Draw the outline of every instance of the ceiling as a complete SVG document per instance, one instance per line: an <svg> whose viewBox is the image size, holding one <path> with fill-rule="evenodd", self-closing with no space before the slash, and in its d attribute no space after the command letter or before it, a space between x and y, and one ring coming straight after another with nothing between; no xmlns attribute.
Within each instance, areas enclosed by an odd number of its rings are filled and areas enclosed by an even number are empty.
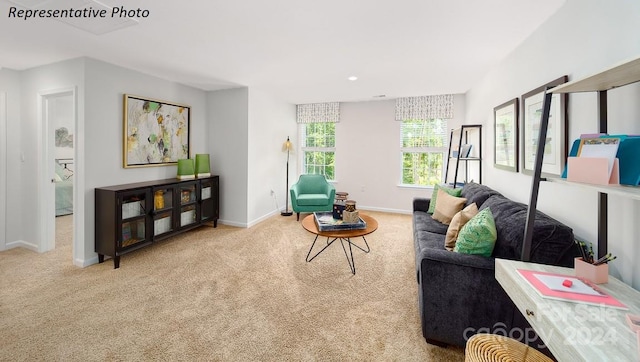
<svg viewBox="0 0 640 362"><path fill-rule="evenodd" d="M213 90L247 86L271 93L278 98L295 104L331 101L357 101L396 97L466 92L562 6L566 0L360 0L126 0L99 0L103 5L150 11L148 17L123 22L116 19L77 19L73 26L54 19L20 19L8 17L9 9L17 3L48 9L67 9L86 2L97 10L101 5L91 0L0 0L3 19L0 23L0 67L21 70L72 58L86 56L205 90ZM112 32L104 28L115 21ZM346 80L350 76L358 76L356 81ZM91 31L79 30L86 26Z"/></svg>

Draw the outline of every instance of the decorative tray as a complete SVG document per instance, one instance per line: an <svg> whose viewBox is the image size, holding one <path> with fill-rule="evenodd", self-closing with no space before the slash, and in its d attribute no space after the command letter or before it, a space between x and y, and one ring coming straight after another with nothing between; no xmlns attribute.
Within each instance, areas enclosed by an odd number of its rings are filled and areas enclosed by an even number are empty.
<svg viewBox="0 0 640 362"><path fill-rule="evenodd" d="M347 223L340 219L333 219L333 212L314 212L314 219L319 231L326 231L347 230L366 229L366 222L360 217L358 222L354 223Z"/></svg>

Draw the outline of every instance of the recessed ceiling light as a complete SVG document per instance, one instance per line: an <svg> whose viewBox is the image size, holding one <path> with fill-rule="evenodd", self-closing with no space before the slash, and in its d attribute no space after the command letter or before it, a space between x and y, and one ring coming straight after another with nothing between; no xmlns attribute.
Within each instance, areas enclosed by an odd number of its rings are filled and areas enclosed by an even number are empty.
<svg viewBox="0 0 640 362"><path fill-rule="evenodd" d="M350 81L354 81L358 79L358 77L354 76L349 76L347 79Z"/></svg>

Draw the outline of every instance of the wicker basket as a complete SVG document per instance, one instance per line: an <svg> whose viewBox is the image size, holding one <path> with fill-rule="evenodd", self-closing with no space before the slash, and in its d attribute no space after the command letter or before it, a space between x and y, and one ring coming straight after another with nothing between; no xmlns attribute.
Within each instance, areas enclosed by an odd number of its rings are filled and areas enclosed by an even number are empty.
<svg viewBox="0 0 640 362"><path fill-rule="evenodd" d="M495 334L477 334L469 338L466 344L465 353L465 362L553 362L553 360L535 349L513 339Z"/></svg>

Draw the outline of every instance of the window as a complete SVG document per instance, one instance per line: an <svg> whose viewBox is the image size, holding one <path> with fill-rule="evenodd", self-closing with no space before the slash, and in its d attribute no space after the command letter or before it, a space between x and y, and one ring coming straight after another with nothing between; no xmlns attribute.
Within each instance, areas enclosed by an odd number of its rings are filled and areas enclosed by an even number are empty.
<svg viewBox="0 0 640 362"><path fill-rule="evenodd" d="M325 176L327 180L335 180L335 123L329 122L323 122L321 123L309 123L301 124L302 128L302 133L301 137L302 143L303 164L302 167L303 173L312 174L321 174Z"/></svg>
<svg viewBox="0 0 640 362"><path fill-rule="evenodd" d="M447 153L446 144L446 134L447 124L446 120L440 119L429 119L427 120L403 120L401 126L402 181L402 184L427 186L436 184L442 182L442 177L445 163L444 160Z"/></svg>

